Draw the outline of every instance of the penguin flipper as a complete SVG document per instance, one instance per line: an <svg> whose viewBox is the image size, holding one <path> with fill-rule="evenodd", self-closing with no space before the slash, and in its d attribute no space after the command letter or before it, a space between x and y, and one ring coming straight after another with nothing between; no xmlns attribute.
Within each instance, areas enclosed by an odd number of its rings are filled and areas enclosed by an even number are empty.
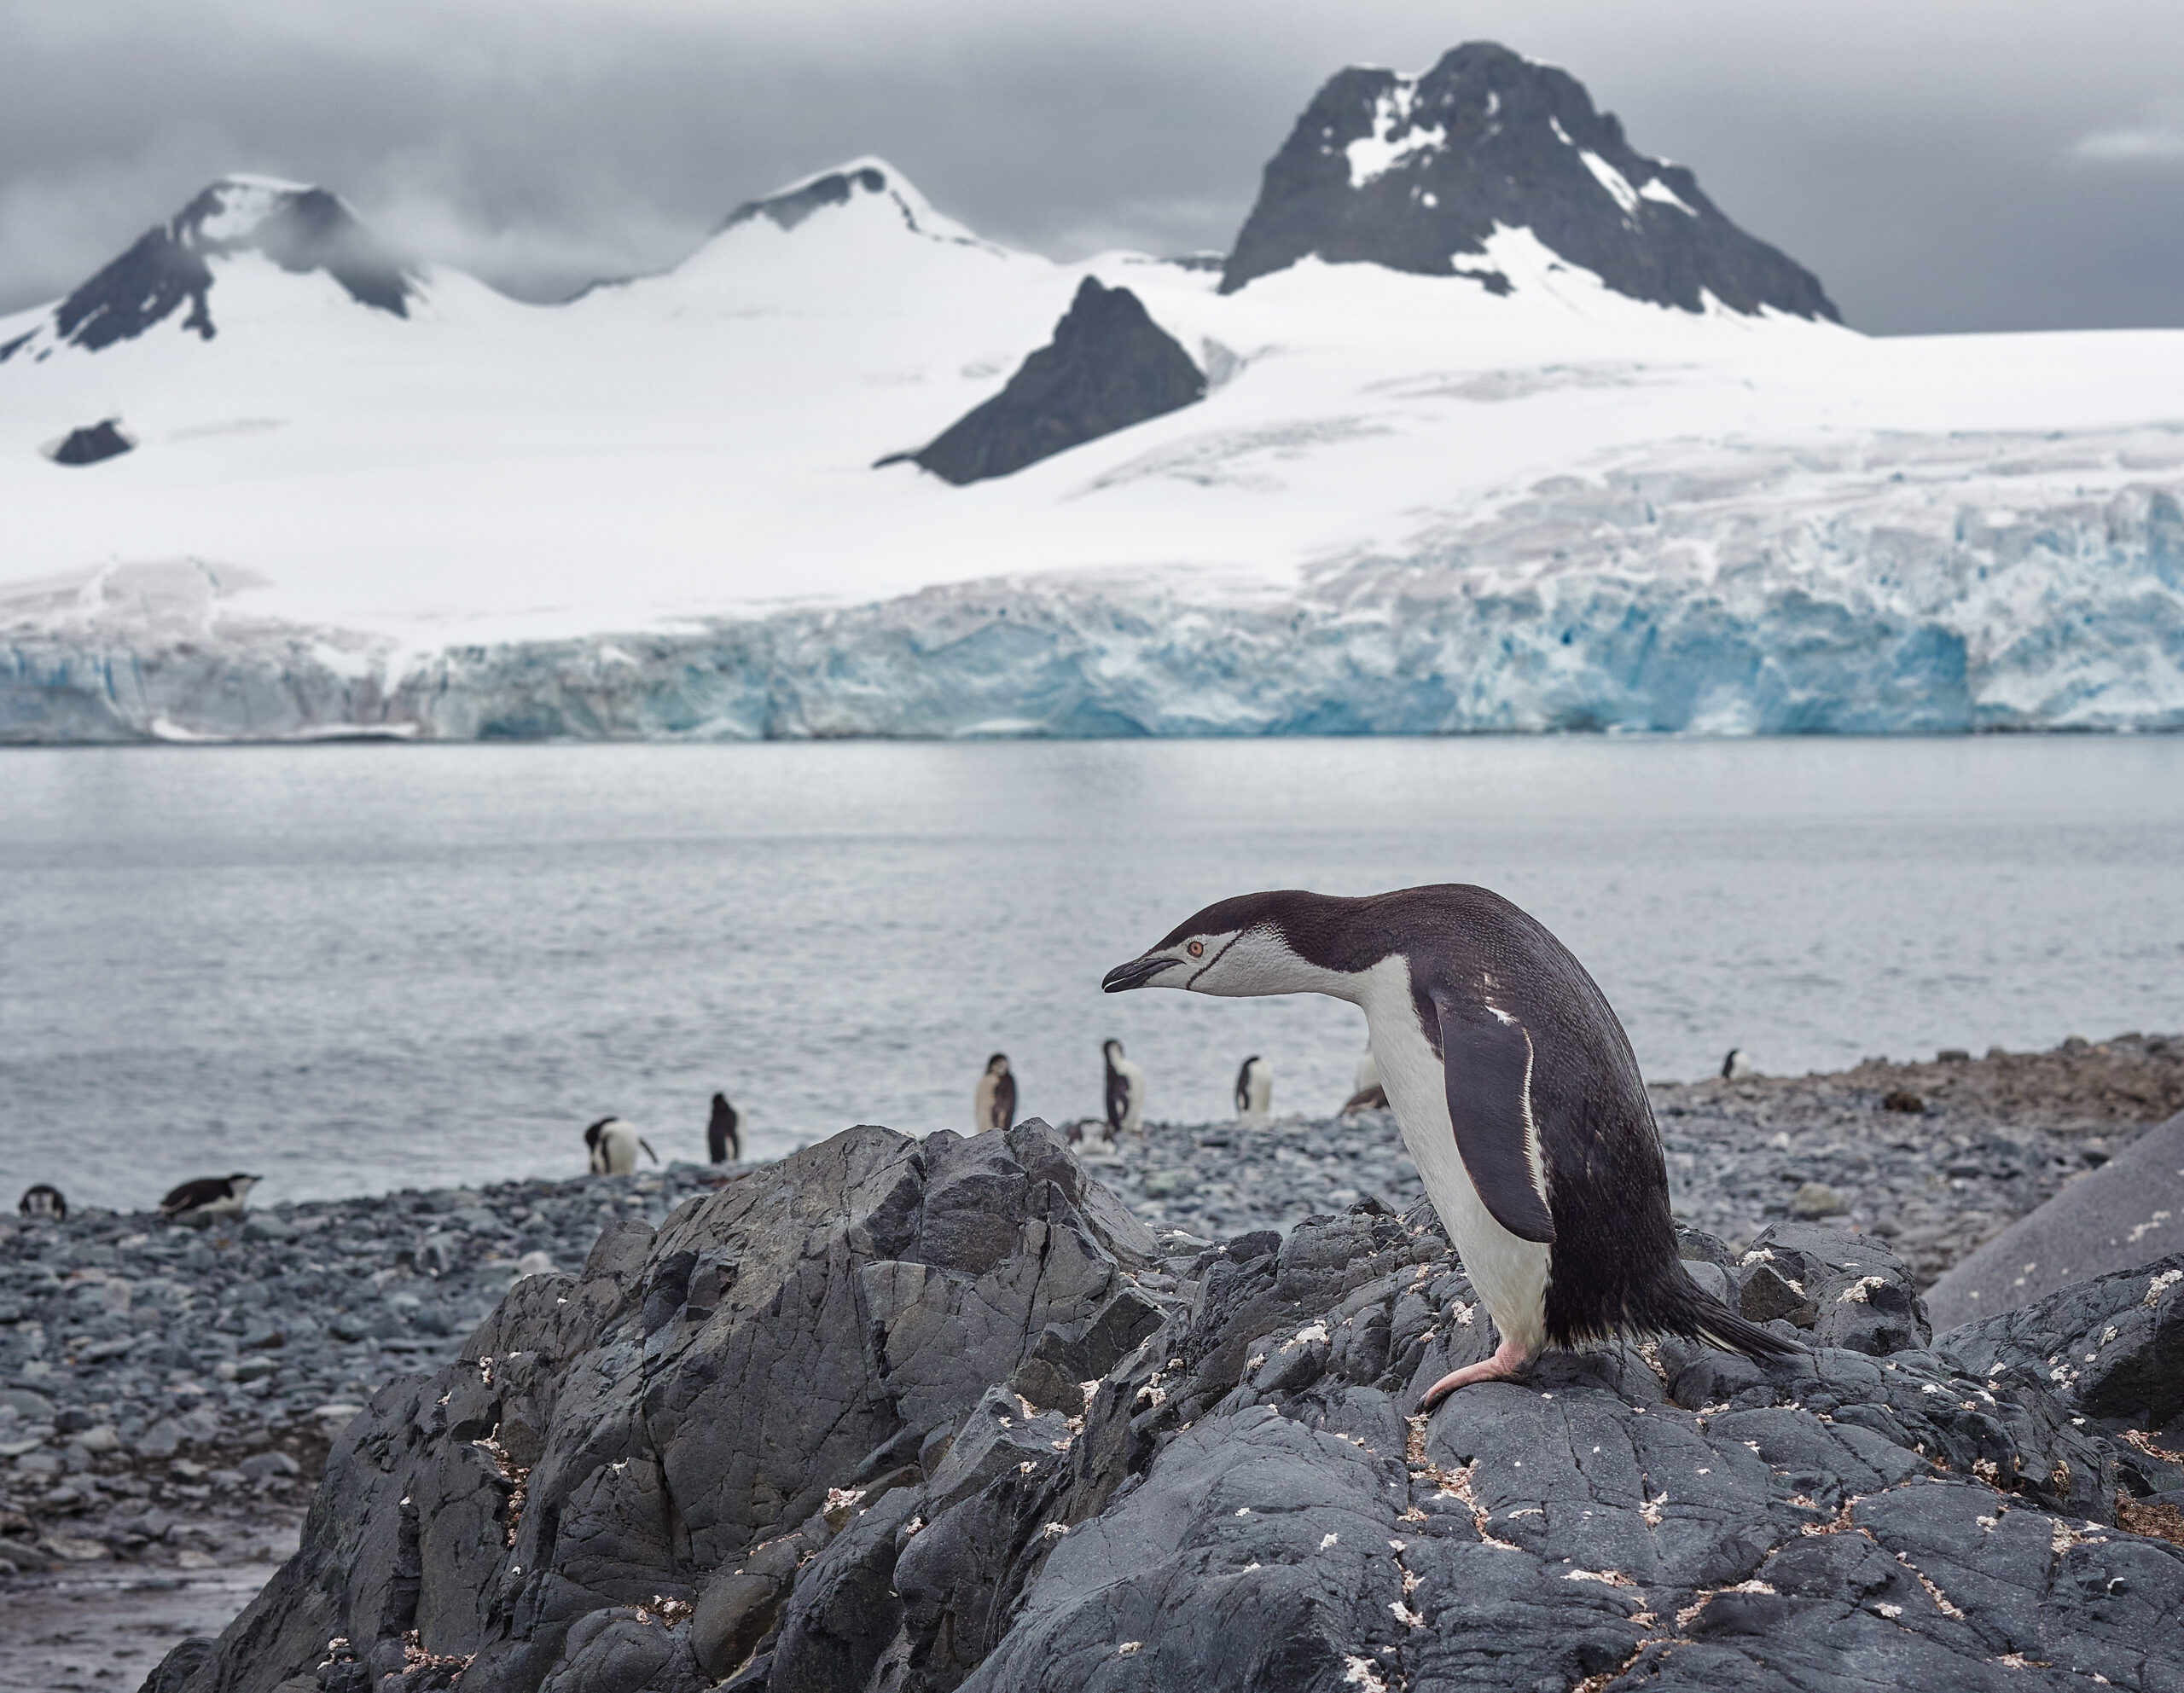
<svg viewBox="0 0 2184 1693"><path fill-rule="evenodd" d="M639 1136L638 1144L656 1165L659 1162L656 1153L642 1138Z"/></svg>
<svg viewBox="0 0 2184 1693"><path fill-rule="evenodd" d="M1533 1052L1530 1038L1520 1024L1502 1023L1438 1000L1447 1101L1460 1156L1480 1199L1497 1222L1519 1239L1551 1244L1557 1236L1551 1213L1534 1182L1530 1151L1528 1087Z"/></svg>

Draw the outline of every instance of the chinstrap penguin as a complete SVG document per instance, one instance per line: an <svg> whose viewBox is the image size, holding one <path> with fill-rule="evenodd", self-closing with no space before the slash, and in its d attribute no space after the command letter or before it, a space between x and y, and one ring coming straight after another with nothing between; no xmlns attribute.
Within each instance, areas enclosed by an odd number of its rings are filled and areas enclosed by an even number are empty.
<svg viewBox="0 0 2184 1693"><path fill-rule="evenodd" d="M739 1114L722 1093L712 1095L707 1131L708 1154L711 1162L741 1162L744 1154Z"/></svg>
<svg viewBox="0 0 2184 1693"><path fill-rule="evenodd" d="M1272 1086L1271 1067L1259 1054L1248 1057L1240 1068L1234 1089L1239 1122L1263 1126L1269 1118Z"/></svg>
<svg viewBox="0 0 2184 1693"><path fill-rule="evenodd" d="M993 1053L975 1087L973 1106L973 1133L996 1129L1005 1131L1014 1126L1017 1099L1016 1083L1005 1053Z"/></svg>
<svg viewBox="0 0 2184 1693"><path fill-rule="evenodd" d="M56 1220L65 1220L67 1209L65 1197L58 1188L49 1184L40 1183L26 1189L19 1202L19 1214L26 1218L46 1218Z"/></svg>
<svg viewBox="0 0 2184 1693"><path fill-rule="evenodd" d="M1347 1116L1367 1110L1387 1109L1388 1099L1381 1081L1377 1062L1369 1046L1360 1058L1353 1080L1353 1093L1341 1108L1339 1115Z"/></svg>
<svg viewBox="0 0 2184 1693"><path fill-rule="evenodd" d="M1673 1333L1763 1358L1804 1350L1746 1321L1699 1289L1678 1259L1660 1139L1633 1052L1610 1006L1578 961L1537 921L1485 889L1447 884L1353 899L1291 890L1241 896L1210 906L1103 980L1109 993L1159 985L1229 997L1315 991L1356 1003L1367 1016L1372 1050L1407 1149L1502 1338L1495 1355L1436 1382L1423 1404L1471 1383L1517 1375L1544 1348L1623 1334Z"/></svg>
<svg viewBox="0 0 2184 1693"><path fill-rule="evenodd" d="M1110 1133L1142 1133L1145 1074L1141 1067L1124 1056L1122 1041L1110 1037L1101 1045L1105 1068L1105 1110Z"/></svg>
<svg viewBox="0 0 2184 1693"><path fill-rule="evenodd" d="M584 1140L589 1150L590 1172L598 1174L627 1174L635 1171L639 1147L658 1164L657 1155L630 1123L611 1116L590 1124L584 1132Z"/></svg>
<svg viewBox="0 0 2184 1693"><path fill-rule="evenodd" d="M170 1191L160 1203L159 1210L169 1219L204 1219L239 1214L246 1209L247 1195L261 1177L238 1172L229 1176L201 1178L181 1184Z"/></svg>
<svg viewBox="0 0 2184 1693"><path fill-rule="evenodd" d="M1757 1068L1746 1052L1741 1048L1732 1048L1725 1057L1720 1072L1721 1079L1734 1081L1747 1079L1757 1075Z"/></svg>

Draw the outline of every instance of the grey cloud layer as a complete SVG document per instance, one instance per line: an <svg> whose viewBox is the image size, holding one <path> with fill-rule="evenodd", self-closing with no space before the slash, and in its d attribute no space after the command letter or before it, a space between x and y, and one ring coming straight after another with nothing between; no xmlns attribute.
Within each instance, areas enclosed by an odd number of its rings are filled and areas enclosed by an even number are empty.
<svg viewBox="0 0 2184 1693"><path fill-rule="evenodd" d="M673 263L741 200L857 152L886 154L947 210L990 235L1068 257L1114 244L1167 251L1226 247L1257 189L1258 171L1317 83L1349 61L1421 67L1459 39L1485 35L1571 68L1646 150L1687 162L1731 216L1818 271L1853 323L1877 331L2184 323L2184 116L2165 72L2184 51L2184 9L2140 0L2071 6L2000 0L1978 9L1845 0L1814 17L1700 0L1631 8L1600 0L1490 0L1463 8L1393 0L1371 9L1119 0L1077 9L996 0L734 5L686 0L389 0L370 8L219 0L14 0L0 14L0 310L32 304L62 291L224 169L257 169L334 186L397 239L529 297L553 298L592 278Z"/></svg>

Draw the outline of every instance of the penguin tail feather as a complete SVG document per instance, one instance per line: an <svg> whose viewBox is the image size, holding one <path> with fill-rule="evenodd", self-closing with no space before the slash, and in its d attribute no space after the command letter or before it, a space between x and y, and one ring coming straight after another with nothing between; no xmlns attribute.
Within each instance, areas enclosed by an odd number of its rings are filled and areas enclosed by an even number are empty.
<svg viewBox="0 0 2184 1693"><path fill-rule="evenodd" d="M1757 1360L1808 1355L1810 1349L1802 1343L1785 1338L1742 1317L1709 1295L1694 1288L1683 1316L1688 1336L1723 1350L1735 1352Z"/></svg>

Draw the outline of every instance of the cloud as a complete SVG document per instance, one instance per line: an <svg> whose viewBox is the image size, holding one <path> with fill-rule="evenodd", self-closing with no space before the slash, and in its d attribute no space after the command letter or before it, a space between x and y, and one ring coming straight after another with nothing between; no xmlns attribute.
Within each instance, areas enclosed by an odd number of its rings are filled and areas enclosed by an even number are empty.
<svg viewBox="0 0 2184 1693"><path fill-rule="evenodd" d="M254 170L334 188L396 242L534 299L676 262L741 200L851 155L885 155L947 212L993 238L1067 258L1118 245L1167 252L1226 246L1252 202L1263 166L1320 83L1347 63L1422 68L1463 38L1496 38L1578 75L1643 150L1685 161L1728 214L1817 271L1854 323L1870 329L2007 328L2184 322L2165 171L2082 167L2184 157L2184 115L2165 77L2184 49L2184 9L2171 0L2106 0L2063 11L2043 0L1989 0L1972 32L1948 9L1846 0L1824 9L1752 8L1746 0L1385 0L1370 9L1265 4L1263 0L1110 0L1098 8L945 0L392 0L348 7L321 0L5 0L0 6L0 313L61 293L224 171Z"/></svg>
<svg viewBox="0 0 2184 1693"><path fill-rule="evenodd" d="M2184 107L2171 106L2164 110L2150 111L2144 121L2136 125L2095 130L2080 136L2071 147L2071 155L2078 161L2098 164L2168 163L2184 159Z"/></svg>

